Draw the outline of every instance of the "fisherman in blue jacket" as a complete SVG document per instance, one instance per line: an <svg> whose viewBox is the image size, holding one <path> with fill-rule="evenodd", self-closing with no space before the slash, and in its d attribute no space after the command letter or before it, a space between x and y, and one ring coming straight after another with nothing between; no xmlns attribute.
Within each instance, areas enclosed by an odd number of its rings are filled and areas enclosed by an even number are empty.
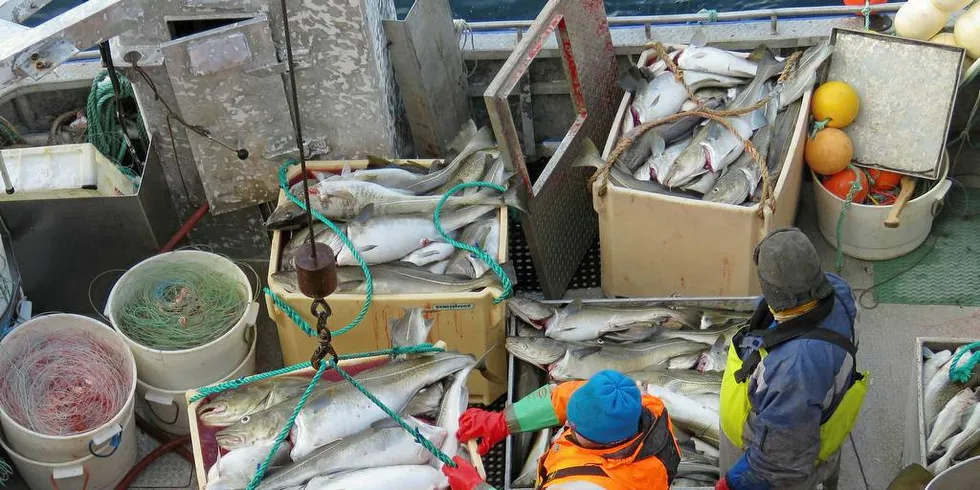
<svg viewBox="0 0 980 490"><path fill-rule="evenodd" d="M728 470L716 486L716 490L809 490L815 488L836 489L840 463L840 448L852 429L867 390L868 375L857 371L855 366L856 342L854 331L856 308L849 285L838 276L823 272L814 246L799 229L788 228L772 232L755 249L754 257L763 294L749 325L733 337L721 390L721 469Z"/></svg>

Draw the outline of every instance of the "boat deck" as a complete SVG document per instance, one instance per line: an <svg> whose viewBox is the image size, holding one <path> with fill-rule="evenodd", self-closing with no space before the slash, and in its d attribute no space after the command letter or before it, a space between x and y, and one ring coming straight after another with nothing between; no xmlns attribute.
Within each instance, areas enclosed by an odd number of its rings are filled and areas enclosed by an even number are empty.
<svg viewBox="0 0 980 490"><path fill-rule="evenodd" d="M871 309L861 308L857 326L860 344L859 368L872 371L872 387L853 435L853 443L845 444L840 490L884 489L903 465L903 448L906 429L906 413L910 399L915 397L913 350L916 336L980 337L980 308L883 304ZM192 466L174 454L169 454L158 460L146 470L131 488L154 489L195 489L197 482ZM834 270L835 250L819 235L811 189L806 183L796 224L812 239L822 257L826 270ZM258 370L263 371L282 366L275 326L263 311L259 317ZM873 279L871 263L845 257L841 274L856 290L871 287ZM140 457L151 451L158 444L144 434L140 434ZM597 290L571 290L568 295L594 297L602 294ZM15 477L5 488L24 489L25 485ZM254 263L264 278L267 263ZM871 298L869 294L865 301L866 305Z"/></svg>

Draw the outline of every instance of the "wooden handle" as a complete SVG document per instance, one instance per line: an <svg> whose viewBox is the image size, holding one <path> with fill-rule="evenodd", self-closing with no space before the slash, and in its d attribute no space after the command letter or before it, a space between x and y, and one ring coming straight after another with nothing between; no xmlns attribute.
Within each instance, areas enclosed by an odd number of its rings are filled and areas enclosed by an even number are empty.
<svg viewBox="0 0 980 490"><path fill-rule="evenodd" d="M906 205L914 192L917 182L916 178L909 176L903 176L901 180L901 190L887 218L884 223L887 228L897 228L900 224L900 215Z"/></svg>
<svg viewBox="0 0 980 490"><path fill-rule="evenodd" d="M486 480L486 474L482 459L478 451L478 442L474 439L467 441L466 446L472 462L480 477Z"/></svg>

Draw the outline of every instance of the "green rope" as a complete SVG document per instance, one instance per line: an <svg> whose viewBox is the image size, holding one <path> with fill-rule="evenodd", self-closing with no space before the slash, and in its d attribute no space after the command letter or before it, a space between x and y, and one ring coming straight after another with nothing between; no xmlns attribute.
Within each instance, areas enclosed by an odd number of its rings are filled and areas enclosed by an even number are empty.
<svg viewBox="0 0 980 490"><path fill-rule="evenodd" d="M703 8L696 13L701 14L707 14L708 18L707 22L712 23L718 21L718 11L713 9L705 9Z"/></svg>
<svg viewBox="0 0 980 490"><path fill-rule="evenodd" d="M120 127L116 114L116 106L117 102L113 87L107 71L103 70L93 81L86 105L86 116L88 124L87 135L87 141L92 144L106 157L117 165L122 166L127 148L126 138L122 135L125 128ZM135 100L132 84L128 78L119 74L120 90L120 98ZM128 115L129 122L136 124L141 138L146 142L147 134L141 118L138 114Z"/></svg>
<svg viewBox="0 0 980 490"><path fill-rule="evenodd" d="M862 9L861 12L864 17L864 26L865 30L870 30L870 16L872 9L870 4L870 0L865 0L865 5Z"/></svg>
<svg viewBox="0 0 980 490"><path fill-rule="evenodd" d="M836 271L838 274L842 271L843 265L843 254L842 249L843 227L844 221L855 196L861 188L860 176L857 169L852 166L848 166L857 177L853 183L846 197L837 222L836 233Z"/></svg>
<svg viewBox="0 0 980 490"><path fill-rule="evenodd" d="M497 304L513 296L513 283L502 267L498 264L494 258L481 249L458 241L449 236L444 230L441 224L440 217L443 206L451 196L467 188L482 187L490 188L504 193L507 189L500 185L488 182L475 181L462 183L455 186L442 196L435 209L433 219L434 224L441 237L448 243L459 249L466 250L487 264L500 279L504 290L502 295L494 299L492 303Z"/></svg>
<svg viewBox="0 0 980 490"><path fill-rule="evenodd" d="M357 315L349 324L342 328L331 333L335 335L340 335L350 330L360 323L367 314L373 299L373 279L367 263L345 233L335 224L318 211L314 209L309 211L312 215L330 228L342 241L352 254L359 264L365 277L366 287L365 298L360 311ZM288 167L299 164L294 160L289 158L279 169L278 173L280 186L287 198L302 210L307 211L304 201L290 192L287 174ZM304 330L308 335L315 336L315 332ZM304 174L303 179L308 178ZM302 324L297 322L298 326Z"/></svg>
<svg viewBox="0 0 980 490"><path fill-rule="evenodd" d="M23 144L26 142L17 130L15 126L4 118L0 116L0 148L17 144Z"/></svg>
<svg viewBox="0 0 980 490"><path fill-rule="evenodd" d="M4 459L0 457L0 487L6 484L9 479L13 474L13 470L8 462Z"/></svg>
<svg viewBox="0 0 980 490"><path fill-rule="evenodd" d="M965 383L969 381L973 374L975 367L980 361L980 353L974 352L968 361L963 366L957 366L962 357L968 352L980 347L980 342L973 342L959 349L952 359L949 371L949 379L954 382Z"/></svg>
<svg viewBox="0 0 980 490"><path fill-rule="evenodd" d="M830 121L830 118L819 121L814 121L812 125L810 135L810 139L814 138L818 132L826 128Z"/></svg>

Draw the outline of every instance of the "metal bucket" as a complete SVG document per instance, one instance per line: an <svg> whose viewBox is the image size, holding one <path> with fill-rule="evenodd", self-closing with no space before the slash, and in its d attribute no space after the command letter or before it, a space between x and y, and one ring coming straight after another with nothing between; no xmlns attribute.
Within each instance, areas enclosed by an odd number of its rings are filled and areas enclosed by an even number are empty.
<svg viewBox="0 0 980 490"><path fill-rule="evenodd" d="M105 312L114 328L119 331L132 350L138 367L139 379L149 385L164 390L185 390L214 383L236 369L246 357L254 332L250 327L254 325L258 311L258 303L252 302L253 290L248 278L234 262L222 256L202 251L186 250L157 255L141 262L125 273L113 287L108 298ZM143 268L149 264L156 265L161 262L191 264L207 268L218 274L225 274L236 278L246 290L248 303L237 323L220 337L206 344L189 349L167 351L147 347L131 339L119 328L116 311L123 301L130 284L140 277Z"/></svg>
<svg viewBox="0 0 980 490"><path fill-rule="evenodd" d="M977 456L956 465L935 477L924 490L971 490L977 488L977 480L980 479L980 456Z"/></svg>

